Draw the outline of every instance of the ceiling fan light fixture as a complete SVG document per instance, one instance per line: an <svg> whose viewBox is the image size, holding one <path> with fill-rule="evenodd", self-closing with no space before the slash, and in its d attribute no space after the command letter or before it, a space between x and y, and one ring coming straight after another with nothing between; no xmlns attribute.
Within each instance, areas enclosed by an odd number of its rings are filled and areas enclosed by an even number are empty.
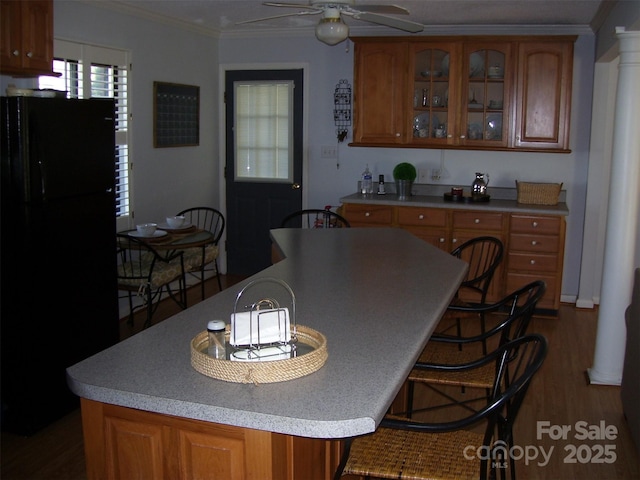
<svg viewBox="0 0 640 480"><path fill-rule="evenodd" d="M349 34L349 29L347 25L342 22L339 9L329 8L324 13L322 18L316 27L315 32L317 39L328 45L333 46L347 39Z"/></svg>

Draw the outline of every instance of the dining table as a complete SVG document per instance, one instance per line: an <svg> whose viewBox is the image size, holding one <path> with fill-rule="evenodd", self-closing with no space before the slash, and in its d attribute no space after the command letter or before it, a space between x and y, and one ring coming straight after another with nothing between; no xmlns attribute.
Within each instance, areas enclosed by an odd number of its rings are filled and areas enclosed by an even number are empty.
<svg viewBox="0 0 640 480"><path fill-rule="evenodd" d="M205 246L213 242L215 237L213 232L198 227L194 225L188 225L185 227L173 229L169 227L159 226L152 236L143 236L138 233L136 229L125 230L118 233L126 234L143 241L158 251L167 251L171 252L185 249Z"/></svg>

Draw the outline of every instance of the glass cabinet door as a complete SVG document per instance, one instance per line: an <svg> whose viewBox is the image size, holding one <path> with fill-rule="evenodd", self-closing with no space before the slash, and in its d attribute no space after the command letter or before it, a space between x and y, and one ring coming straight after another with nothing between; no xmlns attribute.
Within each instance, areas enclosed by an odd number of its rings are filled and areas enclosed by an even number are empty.
<svg viewBox="0 0 640 480"><path fill-rule="evenodd" d="M413 108L408 109L411 113L409 135L409 143L445 144L452 138L450 130L455 119L456 93L452 88L453 82L449 81L455 71L457 60L455 45L444 43L419 43L412 45L413 53L410 57L412 75L408 92L413 97L409 99Z"/></svg>
<svg viewBox="0 0 640 480"><path fill-rule="evenodd" d="M466 128L466 132L462 132L460 143L467 145L478 145L506 146L509 127L509 86L511 82L511 51L510 44L490 45L474 45L466 45L462 73L462 117L461 128Z"/></svg>

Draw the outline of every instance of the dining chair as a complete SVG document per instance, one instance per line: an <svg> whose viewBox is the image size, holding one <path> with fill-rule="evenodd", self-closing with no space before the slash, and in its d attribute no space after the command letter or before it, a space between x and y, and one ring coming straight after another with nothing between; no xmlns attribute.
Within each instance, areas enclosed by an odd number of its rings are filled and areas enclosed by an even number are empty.
<svg viewBox="0 0 640 480"><path fill-rule="evenodd" d="M503 344L492 352L474 361L453 366L445 365L433 365L425 368L445 374L470 373L478 369L487 369L493 372L491 392L480 408L471 412L451 411L449 416L441 420L425 422L397 416L385 416L374 433L346 440L340 464L334 476L335 480L346 474L377 478L424 480L449 479L447 480L502 478L508 473L511 479L515 479L515 458L512 454L513 440L513 426L532 379L543 363L549 347L544 336L537 334L530 334Z"/></svg>
<svg viewBox="0 0 640 480"><path fill-rule="evenodd" d="M186 272L199 279L201 288L201 295L203 301L205 298L205 278L206 272L214 272L214 275L217 279L219 290L222 291L222 286L218 264L217 260L219 255L219 242L225 227L225 219L222 213L216 209L209 207L193 207L178 212L177 215L185 217L185 222L189 223L201 229L209 231L213 234L212 241L209 243L200 247L188 248L184 250L184 257ZM205 268L212 263L213 268Z"/></svg>
<svg viewBox="0 0 640 480"><path fill-rule="evenodd" d="M286 216L281 223L281 228L304 228L308 229L315 228L349 228L350 224L346 219L337 213L332 211L328 209L305 209L294 212Z"/></svg>
<svg viewBox="0 0 640 480"><path fill-rule="evenodd" d="M488 292L495 273L503 258L504 250L504 245L499 239L489 236L481 236L470 239L452 251L450 254L468 263L469 267L466 275L459 287L450 305L454 307L459 306L468 307L485 305ZM485 332L486 325L484 312L466 312L459 309L448 308L436 329L437 332L445 332L450 330L455 323L457 335L461 336L462 322L466 320L479 321L481 334ZM487 352L486 345L483 345L483 353Z"/></svg>
<svg viewBox="0 0 640 480"><path fill-rule="evenodd" d="M498 346L525 335L538 301L544 294L546 287L545 281L537 280L516 290L497 302L489 305L450 307L468 313L476 313L491 314L497 318L497 324L485 332L468 336L433 334L407 378L407 415L410 419L415 412L413 408L416 383L424 384L439 396L446 399L446 403L433 404L420 410L432 410L453 404L464 406L477 401L477 397L469 395L461 399L454 398L446 390L446 386L461 387L464 394L466 388L485 389L486 394L492 386L493 373L490 366L470 371L450 371L444 368L440 369L424 368L432 365L449 366L471 362L481 357L487 344Z"/></svg>
<svg viewBox="0 0 640 480"><path fill-rule="evenodd" d="M117 240L117 252L118 256L117 275L118 289L127 292L129 304L129 324L133 326L133 315L135 310L141 307L146 307L147 314L143 328L150 326L153 314L157 308L162 293L165 288L169 296L183 309L187 309L187 302L184 261L182 251L176 251L166 255L162 255L147 242L124 233L116 234ZM133 294L140 296L143 301L143 305L133 306ZM171 283L178 281L178 293L172 290ZM154 300L158 299L154 307Z"/></svg>

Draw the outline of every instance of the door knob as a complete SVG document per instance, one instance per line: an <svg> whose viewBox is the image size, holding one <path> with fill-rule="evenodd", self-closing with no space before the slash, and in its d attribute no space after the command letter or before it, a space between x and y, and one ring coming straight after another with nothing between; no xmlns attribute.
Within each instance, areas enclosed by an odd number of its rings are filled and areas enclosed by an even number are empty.
<svg viewBox="0 0 640 480"><path fill-rule="evenodd" d="M292 189L297 190L295 189L300 189L301 187L302 186L298 183L293 183L291 186Z"/></svg>

